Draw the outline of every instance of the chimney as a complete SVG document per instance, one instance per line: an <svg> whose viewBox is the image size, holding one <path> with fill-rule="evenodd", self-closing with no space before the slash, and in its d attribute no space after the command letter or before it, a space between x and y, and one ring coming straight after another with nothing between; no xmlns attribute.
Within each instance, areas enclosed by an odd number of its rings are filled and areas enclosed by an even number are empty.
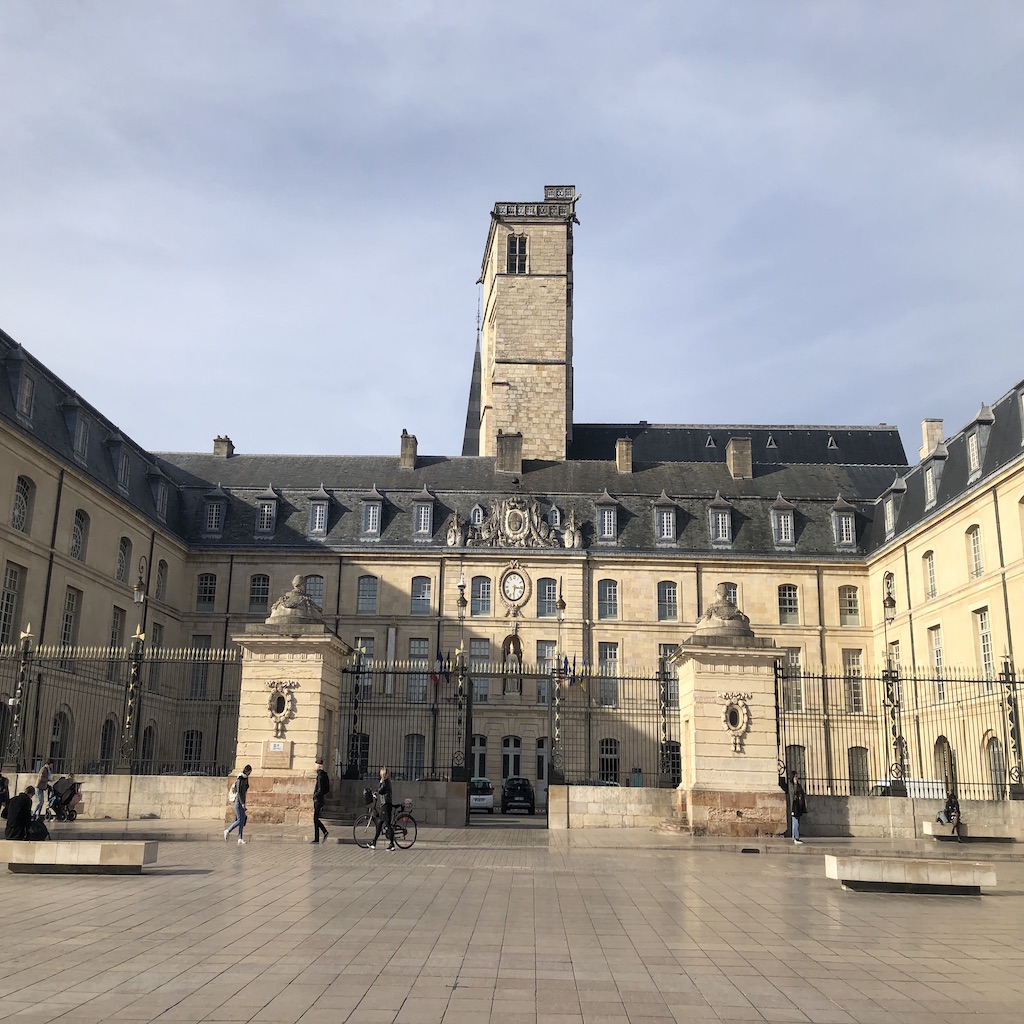
<svg viewBox="0 0 1024 1024"><path fill-rule="evenodd" d="M401 450L399 467L402 469L414 469L416 464L417 452L417 439L415 435L411 435L403 428L401 439Z"/></svg>
<svg viewBox="0 0 1024 1024"><path fill-rule="evenodd" d="M922 443L919 453L919 459L925 459L943 439L943 419L922 419Z"/></svg>
<svg viewBox="0 0 1024 1024"><path fill-rule="evenodd" d="M752 479L752 442L750 437L734 437L729 438L726 448L726 462L733 479Z"/></svg>
<svg viewBox="0 0 1024 1024"><path fill-rule="evenodd" d="M497 472L512 473L522 473L522 452L523 438L520 432L505 434L499 429L496 441L496 463L495 467Z"/></svg>
<svg viewBox="0 0 1024 1024"><path fill-rule="evenodd" d="M616 444L616 469L620 473L632 474L632 452L633 444L632 439L627 437L617 439Z"/></svg>
<svg viewBox="0 0 1024 1024"><path fill-rule="evenodd" d="M214 440L213 454L218 457L229 458L234 455L235 449L230 437L226 435L222 436L218 435Z"/></svg>

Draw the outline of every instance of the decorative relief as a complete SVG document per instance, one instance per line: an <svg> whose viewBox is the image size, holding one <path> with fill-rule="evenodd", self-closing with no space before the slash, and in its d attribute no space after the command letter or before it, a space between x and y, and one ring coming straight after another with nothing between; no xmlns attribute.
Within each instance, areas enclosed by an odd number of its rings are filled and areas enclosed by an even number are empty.
<svg viewBox="0 0 1024 1024"><path fill-rule="evenodd" d="M724 729L731 735L734 753L743 753L743 746L745 738L750 729L751 721L751 714L748 702L752 699L751 693L722 693L717 696L723 704L722 721Z"/></svg>
<svg viewBox="0 0 1024 1024"><path fill-rule="evenodd" d="M270 717L274 724L276 738L284 738L287 722L294 718L297 708L297 702L293 691L300 686L298 681L291 681L273 680L266 683L270 691L267 704Z"/></svg>
<svg viewBox="0 0 1024 1024"><path fill-rule="evenodd" d="M539 502L518 495L493 503L487 518L477 527L469 526L466 546L515 547L539 548L559 546L557 534L553 532L541 514Z"/></svg>

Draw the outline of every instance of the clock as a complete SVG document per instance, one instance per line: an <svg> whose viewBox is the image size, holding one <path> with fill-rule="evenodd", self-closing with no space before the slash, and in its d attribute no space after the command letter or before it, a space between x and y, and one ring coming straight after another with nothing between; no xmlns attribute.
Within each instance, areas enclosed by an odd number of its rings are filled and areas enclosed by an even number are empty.
<svg viewBox="0 0 1024 1024"><path fill-rule="evenodd" d="M506 574L502 582L502 590L505 597L511 602L518 602L523 596L526 590L526 584L522 575L517 572L513 571Z"/></svg>

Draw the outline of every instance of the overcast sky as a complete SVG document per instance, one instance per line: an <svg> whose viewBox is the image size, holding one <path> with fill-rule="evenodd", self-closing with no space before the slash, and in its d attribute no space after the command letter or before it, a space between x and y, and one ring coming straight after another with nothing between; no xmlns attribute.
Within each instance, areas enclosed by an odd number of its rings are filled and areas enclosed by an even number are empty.
<svg viewBox="0 0 1024 1024"><path fill-rule="evenodd" d="M1019 1L733 2L347 2L340 0L5 0L0 11L0 326L148 450L211 450L213 436L227 432L240 452L397 455L402 428L418 435L420 454L460 454L473 355L481 257L494 201L541 199L544 184L575 184L582 194L575 237L575 418L577 422L897 424L914 462L922 417L942 417L949 435L1024 377L1023 18Z"/></svg>

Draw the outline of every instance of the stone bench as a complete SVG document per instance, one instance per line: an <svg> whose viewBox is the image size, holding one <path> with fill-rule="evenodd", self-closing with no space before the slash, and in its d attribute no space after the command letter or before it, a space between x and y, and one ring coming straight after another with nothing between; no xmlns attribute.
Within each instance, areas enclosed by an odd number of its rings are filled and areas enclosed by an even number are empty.
<svg viewBox="0 0 1024 1024"><path fill-rule="evenodd" d="M862 891L962 895L980 895L982 886L993 887L997 884L994 867L985 864L934 859L908 859L897 857L870 857L825 855L825 877L840 880L845 890Z"/></svg>
<svg viewBox="0 0 1024 1024"><path fill-rule="evenodd" d="M976 824L973 829L969 823L961 821L960 828L961 837L965 840L997 842L1014 842L1022 840L1020 831L1003 824ZM956 836L952 830L952 825L931 821L925 821L922 826L924 835L940 840L956 840Z"/></svg>
<svg viewBox="0 0 1024 1024"><path fill-rule="evenodd" d="M154 841L105 841L95 840L17 841L13 840L0 843L0 862L7 861L9 871L19 873L57 873L142 874L144 865L156 864L159 844Z"/></svg>

